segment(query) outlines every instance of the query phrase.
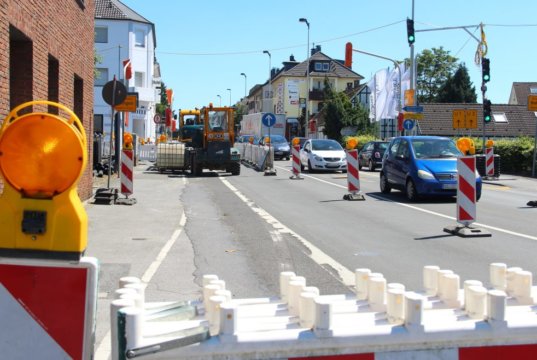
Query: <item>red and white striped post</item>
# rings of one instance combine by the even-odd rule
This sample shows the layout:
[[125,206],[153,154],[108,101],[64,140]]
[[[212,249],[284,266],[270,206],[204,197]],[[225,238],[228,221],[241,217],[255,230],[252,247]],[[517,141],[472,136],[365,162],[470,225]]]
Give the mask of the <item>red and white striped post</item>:
[[347,176],[348,188],[349,194],[344,195],[343,199],[348,200],[366,200],[360,190],[360,186],[358,164],[358,149],[346,150],[347,168]]
[[476,220],[476,160],[475,156],[460,156],[457,161],[458,180],[457,197],[457,222],[467,227]]
[[123,149],[121,156],[121,164],[120,177],[121,187],[120,192],[127,197],[124,199],[119,199],[115,201],[118,203],[127,204],[131,205],[137,202],[134,198],[129,199],[129,195],[133,195],[133,175],[134,155],[134,151],[131,149]]
[[300,176],[301,172],[300,155],[300,145],[293,145],[292,148],[292,170],[293,174],[290,178],[290,179],[297,180],[301,180],[304,178]]
[[493,147],[487,147],[485,150],[486,158],[485,156],[486,164],[486,176],[489,177],[494,177],[495,170],[494,165],[494,154]]

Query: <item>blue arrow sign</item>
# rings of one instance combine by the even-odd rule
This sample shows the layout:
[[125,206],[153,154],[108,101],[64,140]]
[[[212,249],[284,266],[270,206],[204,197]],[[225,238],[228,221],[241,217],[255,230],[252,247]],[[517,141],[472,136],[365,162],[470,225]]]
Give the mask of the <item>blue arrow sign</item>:
[[406,130],[411,130],[414,126],[414,121],[409,119],[408,119],[403,122],[403,128]]
[[422,113],[423,111],[423,106],[406,106],[402,108],[405,112]]
[[274,114],[270,113],[266,113],[262,115],[262,121],[263,125],[268,126],[266,127],[271,127],[275,124],[276,120],[276,118]]

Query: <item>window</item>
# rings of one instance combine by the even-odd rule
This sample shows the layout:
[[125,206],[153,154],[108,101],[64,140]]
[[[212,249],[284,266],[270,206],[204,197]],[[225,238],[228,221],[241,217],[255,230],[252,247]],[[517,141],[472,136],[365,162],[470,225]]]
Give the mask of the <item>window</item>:
[[145,74],[142,72],[135,72],[135,87],[144,87],[144,80]]
[[323,66],[323,71],[324,71],[328,72],[329,70],[329,63],[324,63],[322,64]]
[[94,132],[97,133],[103,134],[104,132],[104,116],[101,114],[95,114],[94,117]]
[[530,88],[530,93],[533,94],[537,94],[537,88],[533,87]]
[[96,86],[104,86],[108,80],[108,69],[106,68],[96,68],[96,74],[94,82],[95,87]]
[[509,122],[507,118],[505,113],[494,113],[493,111],[493,118],[495,123],[507,123]]
[[314,67],[315,71],[322,71],[323,69],[323,64],[321,63],[315,63]]
[[[59,63],[57,59],[49,55],[48,58],[48,100],[54,102],[59,102]],[[48,105],[48,112],[54,114],[59,114],[59,110],[56,106]]]
[[108,41],[108,28],[103,26],[96,26],[95,29],[95,42],[98,43],[107,43]]
[[84,120],[83,117],[84,93],[83,90],[84,88],[83,79],[75,74],[74,78],[73,89],[73,111],[83,123]]
[[138,47],[145,47],[145,32],[142,30],[135,30],[135,46]]

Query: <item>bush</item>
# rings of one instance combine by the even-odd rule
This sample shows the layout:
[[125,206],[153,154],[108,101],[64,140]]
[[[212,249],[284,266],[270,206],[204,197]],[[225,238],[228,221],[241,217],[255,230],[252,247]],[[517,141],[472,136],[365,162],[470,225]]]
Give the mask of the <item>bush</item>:
[[357,144],[356,149],[361,150],[362,148],[367,142],[377,140],[381,140],[376,137],[377,136],[371,135],[359,135],[355,136],[345,136],[343,139],[343,143],[342,145],[344,148],[346,143],[349,139],[354,138],[357,142]]

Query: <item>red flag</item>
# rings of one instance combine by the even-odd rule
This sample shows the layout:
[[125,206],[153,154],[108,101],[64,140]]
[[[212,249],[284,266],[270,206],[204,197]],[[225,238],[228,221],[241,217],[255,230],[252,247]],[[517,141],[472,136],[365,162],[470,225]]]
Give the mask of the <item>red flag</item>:
[[166,127],[170,127],[171,126],[172,118],[172,112],[170,108],[166,108],[165,113],[165,117]]
[[123,63],[125,79],[128,80],[132,78],[132,68],[131,64],[130,59],[127,59],[123,61]]

